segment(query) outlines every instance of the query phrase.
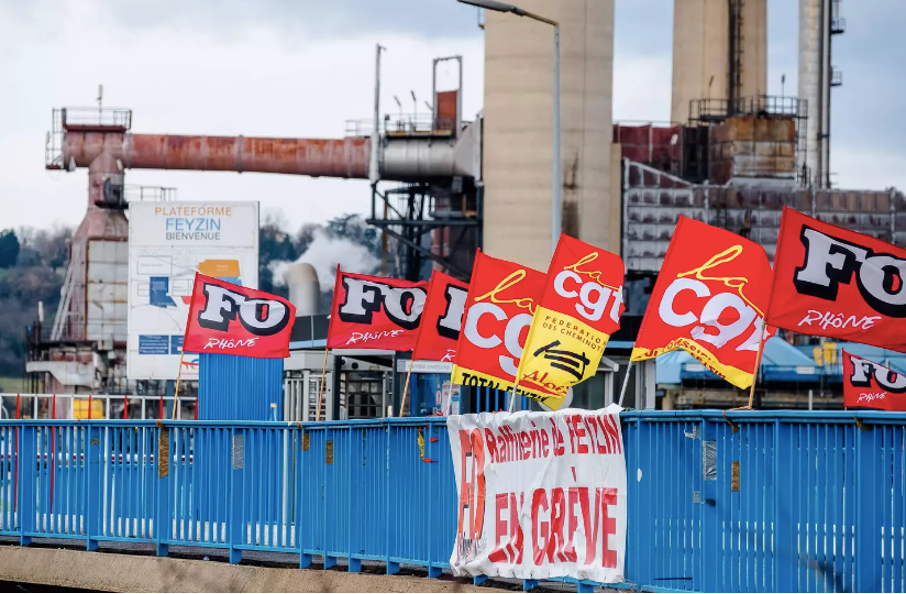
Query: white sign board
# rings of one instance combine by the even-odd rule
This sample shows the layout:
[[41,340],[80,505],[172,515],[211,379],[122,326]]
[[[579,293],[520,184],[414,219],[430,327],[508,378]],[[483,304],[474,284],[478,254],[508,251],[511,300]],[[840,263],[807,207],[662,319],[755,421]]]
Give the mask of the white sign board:
[[397,372],[408,372],[411,366],[413,373],[439,373],[448,374],[452,373],[453,362],[418,361],[413,361],[406,359],[397,360]]
[[[257,202],[227,203],[197,202],[132,202],[129,209],[129,287],[127,372],[130,380],[173,380],[177,375],[194,279],[196,272],[248,287],[258,288],[258,260],[259,208]],[[198,354],[186,354],[181,375],[182,379],[198,379]]]
[[597,411],[568,409],[551,412],[528,412],[451,416],[447,421],[458,493],[458,527],[450,563],[455,575],[481,575],[525,579],[564,577],[607,583],[622,583],[626,541],[627,507],[627,479],[618,406],[614,405]]

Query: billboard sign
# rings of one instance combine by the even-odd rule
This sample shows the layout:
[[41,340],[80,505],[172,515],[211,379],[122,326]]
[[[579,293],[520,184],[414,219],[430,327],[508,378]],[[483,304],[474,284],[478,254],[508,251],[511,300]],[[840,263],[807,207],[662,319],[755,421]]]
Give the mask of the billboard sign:
[[[133,202],[129,209],[129,287],[127,367],[129,380],[173,380],[177,375],[195,276],[198,272],[243,287],[258,288],[258,262],[259,206],[257,202]],[[187,353],[183,361],[182,379],[198,379],[198,355]]]

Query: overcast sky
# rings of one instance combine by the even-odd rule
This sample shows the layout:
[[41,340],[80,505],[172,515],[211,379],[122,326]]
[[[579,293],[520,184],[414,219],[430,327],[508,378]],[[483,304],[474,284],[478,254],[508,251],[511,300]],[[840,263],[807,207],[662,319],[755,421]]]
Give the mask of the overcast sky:
[[[411,112],[411,89],[422,103],[430,94],[432,57],[456,54],[464,55],[464,110],[467,117],[482,109],[483,41],[475,10],[448,0],[137,0],[0,0],[0,113],[0,195],[4,207],[0,227],[79,223],[87,204],[87,173],[83,168],[74,173],[48,172],[43,169],[44,141],[54,107],[93,105],[98,83],[104,83],[104,105],[132,108],[134,132],[156,133],[320,137],[341,137],[347,120],[368,117],[372,111],[374,43],[388,47],[384,59],[382,104],[389,112],[396,94]],[[906,187],[906,114],[906,70],[902,64],[906,51],[906,3],[901,0],[864,0],[841,3],[847,23],[847,34],[835,38],[834,62],[843,72],[844,86],[833,90],[832,165],[837,185],[853,188]],[[366,212],[371,198],[366,182],[255,174],[154,171],[127,171],[126,184],[176,187],[181,200],[260,200],[264,211],[280,211],[293,228],[306,221],[318,222],[346,212]],[[616,0],[615,119],[661,121],[669,120],[672,19],[672,0]],[[780,76],[786,73],[786,94],[796,93],[798,1],[769,0],[769,93],[780,94]],[[441,84],[456,76],[453,68],[441,73]]]

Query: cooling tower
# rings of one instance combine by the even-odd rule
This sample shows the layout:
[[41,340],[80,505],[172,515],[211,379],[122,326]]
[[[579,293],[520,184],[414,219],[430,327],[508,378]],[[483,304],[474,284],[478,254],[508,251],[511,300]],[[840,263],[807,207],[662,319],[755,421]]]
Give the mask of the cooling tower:
[[701,99],[727,100],[736,97],[746,97],[767,94],[767,0],[674,0],[673,64],[671,120],[676,123],[685,123],[689,118],[690,102]]
[[[508,259],[546,272],[551,258],[551,241],[554,29],[549,25],[507,13],[485,11],[485,25],[484,194],[484,250],[491,256]],[[567,234],[612,251],[619,251],[619,194],[611,195],[610,186],[612,127],[612,104],[614,0],[519,0],[519,7],[561,23],[561,147],[563,198],[562,229]]]

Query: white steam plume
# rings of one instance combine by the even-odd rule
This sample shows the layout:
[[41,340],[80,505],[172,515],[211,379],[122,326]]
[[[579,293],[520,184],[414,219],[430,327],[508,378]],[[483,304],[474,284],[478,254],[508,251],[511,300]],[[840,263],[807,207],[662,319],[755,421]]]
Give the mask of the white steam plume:
[[[334,237],[322,230],[317,230],[307,250],[295,262],[311,264],[316,269],[322,293],[329,293],[333,291],[336,274],[336,268],[338,263],[344,271],[363,274],[372,274],[379,268],[380,260],[373,255],[363,246],[347,239]],[[284,273],[291,262],[280,260],[270,262],[268,268],[273,276],[273,282],[276,287],[285,285]]]

